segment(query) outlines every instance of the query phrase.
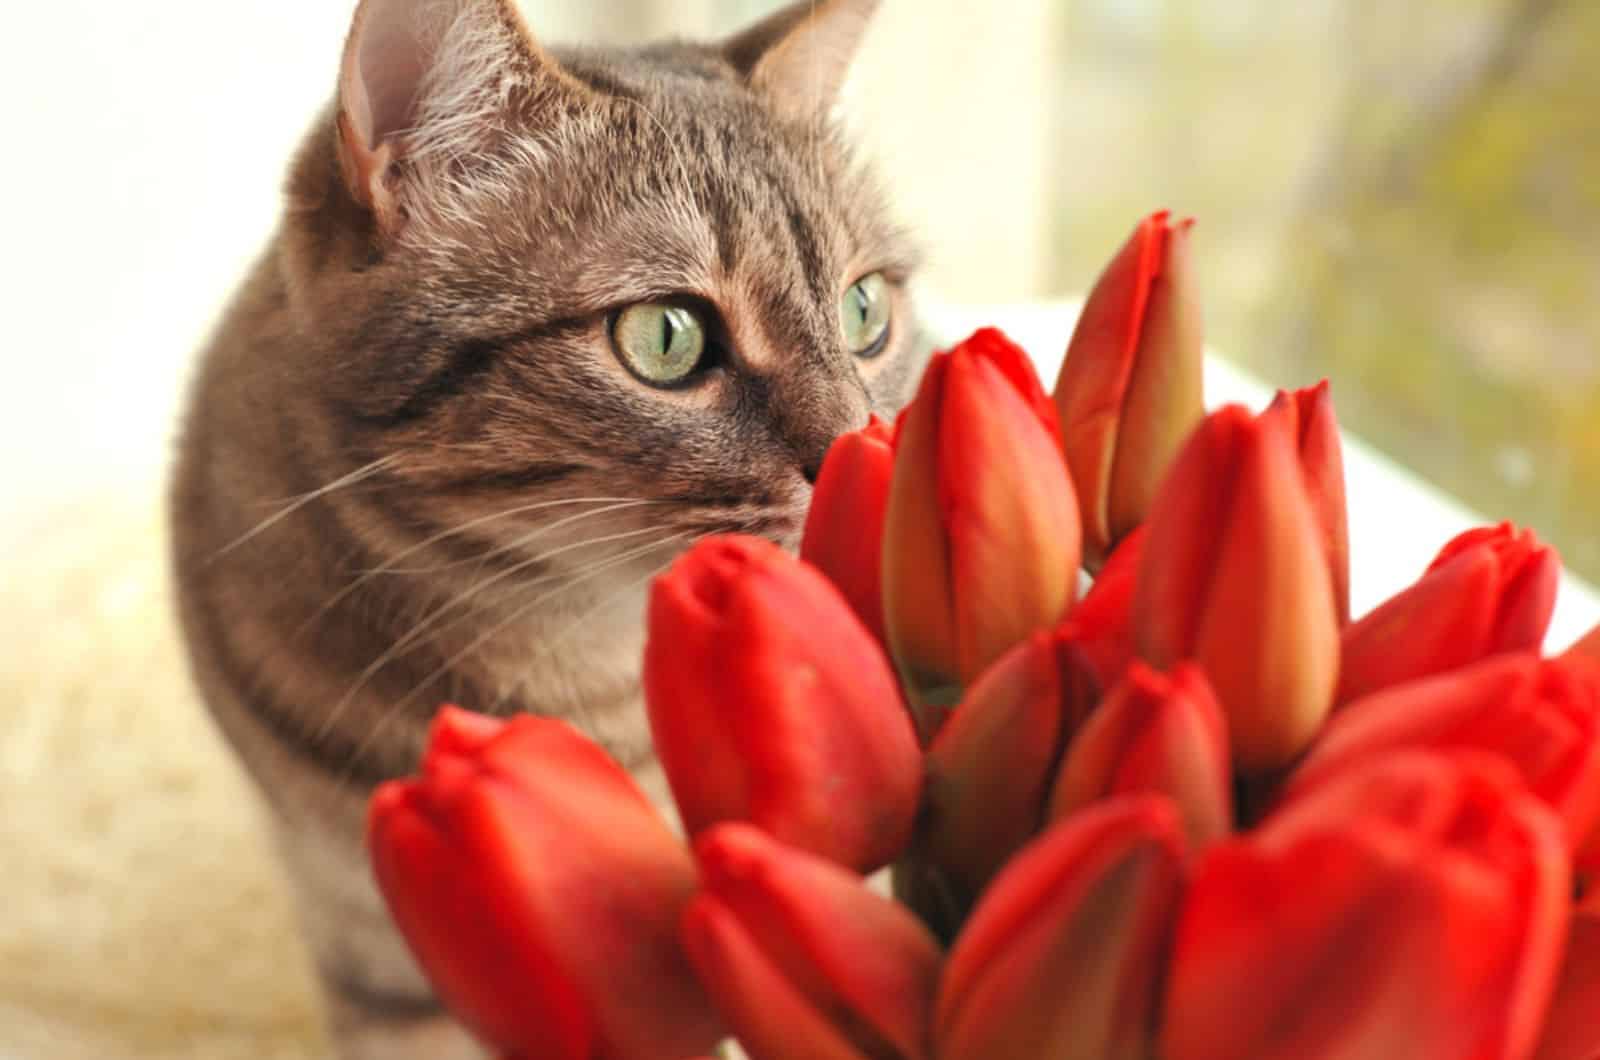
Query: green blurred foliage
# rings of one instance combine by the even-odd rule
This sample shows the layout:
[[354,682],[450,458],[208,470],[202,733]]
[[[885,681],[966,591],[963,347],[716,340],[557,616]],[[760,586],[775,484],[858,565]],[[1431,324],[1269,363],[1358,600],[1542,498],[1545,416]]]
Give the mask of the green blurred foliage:
[[1531,525],[1557,544],[1574,570],[1600,580],[1600,5],[1588,0],[1419,0],[1399,5],[1368,0],[1281,5],[1259,0],[1071,0],[1070,47],[1059,110],[1064,176],[1056,210],[1064,252],[1056,279],[1059,289],[1082,289],[1140,213],[1164,204],[1200,216],[1210,335],[1219,347],[1271,382],[1295,386],[1330,375],[1345,425],[1404,464],[1489,515]]

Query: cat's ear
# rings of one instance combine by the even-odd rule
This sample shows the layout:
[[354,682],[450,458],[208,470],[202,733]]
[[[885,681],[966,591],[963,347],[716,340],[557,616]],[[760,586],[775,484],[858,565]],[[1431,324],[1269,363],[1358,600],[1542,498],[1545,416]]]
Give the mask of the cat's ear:
[[769,103],[791,118],[808,122],[826,114],[833,107],[880,0],[799,0],[725,43],[723,53]]
[[537,98],[540,88],[567,80],[535,41],[512,0],[360,0],[346,44],[340,77],[337,121],[340,159],[345,181],[356,201],[374,213],[381,229],[391,233],[403,217],[401,175],[426,166],[430,159],[458,161],[486,148],[513,98]]

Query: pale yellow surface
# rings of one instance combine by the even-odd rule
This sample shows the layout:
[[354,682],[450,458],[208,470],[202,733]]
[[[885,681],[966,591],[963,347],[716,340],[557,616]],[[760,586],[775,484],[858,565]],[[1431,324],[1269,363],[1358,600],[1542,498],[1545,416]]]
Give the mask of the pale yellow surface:
[[324,1056],[306,959],[296,933],[288,898],[261,833],[257,805],[187,683],[165,578],[163,534],[153,496],[66,510],[0,558],[0,852],[0,1056],[10,1060],[303,1060]]

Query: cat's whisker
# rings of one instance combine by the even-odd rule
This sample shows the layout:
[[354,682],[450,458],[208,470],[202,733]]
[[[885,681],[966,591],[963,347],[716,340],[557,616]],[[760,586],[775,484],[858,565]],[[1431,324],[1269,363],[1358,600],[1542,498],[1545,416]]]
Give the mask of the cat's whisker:
[[[392,561],[361,573],[362,579],[388,574],[401,575],[419,575],[439,573],[466,566],[476,566],[481,570],[483,564],[490,560],[519,550],[538,539],[572,524],[621,510],[664,503],[658,500],[638,499],[631,500],[607,499],[617,501],[599,508],[573,515],[533,529],[515,539],[492,548],[477,556],[452,560],[429,567],[398,567],[395,562],[418,550],[464,532],[493,518],[501,518],[504,514],[475,520],[455,529],[437,534],[423,542],[396,555]],[[545,506],[536,505],[512,510],[522,512]]]
[[[438,533],[399,552],[383,565],[363,572],[334,594],[297,628],[293,635],[294,640],[302,637],[333,608],[374,578],[395,571],[395,565],[416,553],[450,538],[499,520],[563,505],[592,503],[608,505],[657,504],[663,502],[612,497],[549,500],[522,505],[478,517]],[[613,511],[615,507],[607,507],[581,514],[585,517]],[[542,529],[553,529],[573,520],[563,520]],[[520,538],[516,547],[521,547],[534,537]],[[503,553],[497,550],[480,559],[490,558]]]
[[[644,584],[653,580],[674,563],[674,557],[665,560],[638,578],[631,580],[574,619],[558,633],[546,643],[557,643],[570,636],[586,623]],[[489,714],[500,715],[505,705],[516,691],[526,683],[526,676],[534,668],[530,665],[519,680],[508,683],[506,689],[494,702],[488,710]],[[589,725],[590,720],[585,705],[579,703],[578,710],[580,721],[588,731],[594,731]]]
[[562,594],[614,568],[690,535],[681,532],[662,537],[599,562],[573,575],[561,585],[518,606],[425,676],[404,696],[390,706],[351,752],[350,769],[354,768],[362,755],[378,738],[382,730],[426,689],[492,640],[524,618],[529,612]]
[[290,500],[275,513],[262,520],[250,529],[220,548],[207,559],[206,563],[213,563],[258,537],[313,502],[332,493],[360,482],[390,467],[400,459],[401,454],[391,453],[352,471],[317,489]]
[[[482,579],[434,610],[411,628],[407,633],[392,644],[361,672],[346,693],[333,705],[313,736],[313,741],[324,738],[358,694],[376,674],[414,645],[447,614],[464,604],[472,602],[486,590],[529,568],[578,549],[659,532],[656,527],[646,527],[571,543],[528,558],[492,576]],[[457,623],[471,617],[474,612],[469,607],[452,622]]]

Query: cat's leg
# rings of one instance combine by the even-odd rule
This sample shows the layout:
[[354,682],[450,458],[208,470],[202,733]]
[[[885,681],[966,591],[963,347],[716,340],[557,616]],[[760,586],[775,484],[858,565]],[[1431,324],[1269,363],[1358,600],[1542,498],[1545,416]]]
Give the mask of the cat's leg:
[[330,1032],[338,1060],[484,1060],[488,1056],[439,1004],[389,916],[366,863],[362,844],[350,840],[348,822],[332,822],[328,829],[301,820],[291,828],[281,823],[277,832],[295,890],[304,931],[318,969]]

